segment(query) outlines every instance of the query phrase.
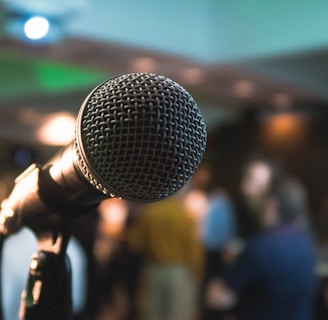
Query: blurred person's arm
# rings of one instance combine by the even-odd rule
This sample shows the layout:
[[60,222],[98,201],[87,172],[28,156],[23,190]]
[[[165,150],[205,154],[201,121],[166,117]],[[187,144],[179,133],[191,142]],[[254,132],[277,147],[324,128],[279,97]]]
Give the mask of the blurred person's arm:
[[227,267],[229,267],[233,265],[237,260],[243,251],[245,247],[245,245],[244,241],[240,238],[237,237],[232,239],[223,247],[222,252],[222,257],[223,261]]
[[204,298],[207,306],[215,309],[226,310],[231,310],[236,304],[236,295],[233,290],[228,287],[222,278],[212,278],[207,285]]

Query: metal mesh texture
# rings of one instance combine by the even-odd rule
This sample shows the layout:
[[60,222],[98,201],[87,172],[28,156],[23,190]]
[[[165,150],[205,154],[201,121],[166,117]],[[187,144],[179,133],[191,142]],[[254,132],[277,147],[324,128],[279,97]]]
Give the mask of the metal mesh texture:
[[186,90],[176,83],[169,79],[155,74],[140,73],[120,76],[105,82],[96,88],[85,101],[80,111],[77,127],[80,131],[77,135],[76,147],[78,155],[79,168],[89,183],[93,184],[100,192],[113,196],[134,201],[155,201],[163,199],[175,193],[185,185],[201,162],[206,145],[206,128],[200,110],[193,99]]

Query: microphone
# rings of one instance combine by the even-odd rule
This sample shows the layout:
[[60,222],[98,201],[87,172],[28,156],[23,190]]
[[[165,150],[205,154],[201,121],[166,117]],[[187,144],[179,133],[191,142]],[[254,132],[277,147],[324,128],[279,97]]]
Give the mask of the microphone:
[[87,96],[82,105],[77,118],[74,140],[60,151],[43,166],[33,164],[15,180],[15,185],[9,197],[2,202],[0,214],[0,231],[4,234],[11,233],[25,225],[37,231],[46,229],[62,220],[62,217],[70,217],[94,210],[103,199],[115,197],[137,202],[149,202],[162,200],[174,194],[187,183],[201,162],[206,146],[207,135],[204,120],[196,103],[189,93],[180,85],[170,79],[163,76],[149,73],[133,73],[113,78],[99,85]]

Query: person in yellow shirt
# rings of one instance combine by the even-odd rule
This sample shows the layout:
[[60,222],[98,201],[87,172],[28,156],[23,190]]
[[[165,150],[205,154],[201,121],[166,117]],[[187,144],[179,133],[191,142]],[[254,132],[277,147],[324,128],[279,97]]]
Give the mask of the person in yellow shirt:
[[143,271],[144,279],[144,296],[146,303],[144,312],[146,320],[189,320],[193,319],[197,310],[198,286],[201,279],[203,267],[203,250],[197,232],[197,226],[195,221],[183,205],[181,198],[177,195],[164,200],[144,205],[135,220],[128,233],[128,242],[131,250],[141,255],[145,263]]

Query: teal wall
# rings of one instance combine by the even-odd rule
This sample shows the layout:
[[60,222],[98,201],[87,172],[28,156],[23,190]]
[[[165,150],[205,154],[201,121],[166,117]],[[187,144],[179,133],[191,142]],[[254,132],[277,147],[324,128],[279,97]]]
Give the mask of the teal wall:
[[206,62],[222,62],[254,58],[311,49],[326,46],[328,39],[328,0],[322,0],[220,0],[122,0],[118,1],[108,0],[94,0],[89,2],[71,22],[69,31],[74,35],[85,34],[92,38],[104,39],[132,44],[139,46],[184,56]]

